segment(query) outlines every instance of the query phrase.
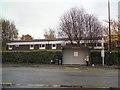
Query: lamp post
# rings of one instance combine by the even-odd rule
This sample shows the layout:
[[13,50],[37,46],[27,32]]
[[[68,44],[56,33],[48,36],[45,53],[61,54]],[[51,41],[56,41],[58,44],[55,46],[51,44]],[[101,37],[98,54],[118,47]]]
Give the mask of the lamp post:
[[111,59],[111,30],[110,26],[111,28],[110,21],[110,1],[108,0],[108,14],[109,26],[109,64],[111,65],[112,64]]

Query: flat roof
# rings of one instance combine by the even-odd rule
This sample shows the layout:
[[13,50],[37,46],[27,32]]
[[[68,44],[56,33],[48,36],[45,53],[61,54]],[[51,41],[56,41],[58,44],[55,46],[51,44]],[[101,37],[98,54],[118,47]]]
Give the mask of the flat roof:
[[[58,38],[54,39],[38,39],[26,40],[13,40],[9,41],[9,43],[16,42],[38,42],[42,41],[40,42],[45,41],[68,41],[70,39],[66,38]],[[85,38],[81,40],[102,40],[102,38],[101,37],[97,37],[93,39],[89,38]]]
[[14,42],[33,42],[46,41],[58,41],[69,40],[66,38],[58,38],[54,39],[38,39],[26,40],[13,40],[9,41],[9,43]]

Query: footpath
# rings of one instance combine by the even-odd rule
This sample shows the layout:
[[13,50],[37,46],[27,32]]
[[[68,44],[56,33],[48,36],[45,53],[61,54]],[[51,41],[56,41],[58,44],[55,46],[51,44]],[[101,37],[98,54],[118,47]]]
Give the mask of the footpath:
[[79,68],[83,69],[81,68],[85,69],[83,68],[97,68],[100,69],[98,68],[105,69],[120,69],[120,66],[116,66],[114,65],[110,66],[106,65],[105,66],[99,65],[92,66],[88,65],[90,66],[82,65],[64,65],[50,64],[2,64],[2,67],[37,67],[50,68],[59,68],[72,69],[73,68],[77,70]]

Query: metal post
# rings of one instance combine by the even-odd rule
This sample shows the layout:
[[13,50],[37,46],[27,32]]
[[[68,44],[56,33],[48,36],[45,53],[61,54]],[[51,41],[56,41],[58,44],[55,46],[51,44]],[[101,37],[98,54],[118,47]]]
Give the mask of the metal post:
[[110,1],[108,0],[108,13],[109,25],[109,64],[111,65],[112,64],[111,59],[111,34],[110,21]]
[[104,57],[102,57],[102,64],[104,67]]
[[104,67],[104,59],[105,55],[104,48],[104,38],[102,38],[102,48],[101,52],[102,60],[102,64]]

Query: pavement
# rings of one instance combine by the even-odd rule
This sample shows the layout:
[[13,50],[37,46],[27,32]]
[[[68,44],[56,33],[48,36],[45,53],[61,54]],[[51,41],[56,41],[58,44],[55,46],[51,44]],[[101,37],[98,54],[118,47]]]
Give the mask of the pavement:
[[64,65],[50,64],[1,64],[3,68],[4,67],[49,67],[47,68],[51,67],[62,68],[67,67],[80,68],[89,68],[87,67],[91,68],[95,67],[96,68],[103,68],[108,69],[106,68],[116,69],[120,69],[120,67],[119,66],[111,65],[112,66],[104,65],[106,66],[97,65],[93,66],[89,65],[90,66],[82,65],[71,65],[73,64],[69,65]]

